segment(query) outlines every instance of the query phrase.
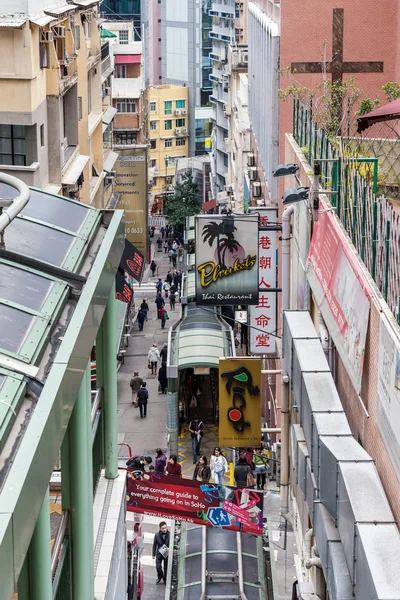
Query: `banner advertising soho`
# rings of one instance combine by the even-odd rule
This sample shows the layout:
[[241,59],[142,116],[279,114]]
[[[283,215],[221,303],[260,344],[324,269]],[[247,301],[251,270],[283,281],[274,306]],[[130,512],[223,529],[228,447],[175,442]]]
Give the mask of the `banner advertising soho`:
[[258,300],[258,216],[249,215],[226,217],[215,215],[209,216],[205,215],[196,217],[196,305],[256,305]]
[[331,212],[326,212],[321,215],[315,226],[308,256],[307,276],[319,308],[328,327],[340,356],[358,394],[360,392],[367,330],[368,326],[370,302],[372,291],[365,282],[361,269],[335,219]]
[[400,342],[393,329],[395,325],[392,326],[385,316],[382,315],[380,325],[380,336],[378,366],[378,403],[376,416],[376,420],[398,478],[400,479],[400,432],[399,428],[400,420]]
[[219,362],[219,442],[221,446],[236,447],[258,447],[260,443],[261,411],[261,359],[239,358],[221,358]]
[[211,527],[220,527],[231,530],[240,531],[261,535],[263,531],[263,494],[251,489],[234,488],[208,483],[202,483],[197,481],[159,474],[154,474],[139,472],[127,473],[127,511],[155,515],[161,518],[172,518]]
[[250,306],[250,330],[249,334],[250,340],[250,353],[263,355],[264,354],[276,354],[277,306],[277,292],[268,292],[277,287],[277,230],[267,229],[276,225],[278,218],[278,210],[274,208],[261,208],[256,210],[260,214],[259,229],[259,257],[258,261],[259,279],[259,300],[257,306]]
[[123,148],[120,147],[115,150],[118,152],[118,158],[115,164],[116,177],[115,184],[115,192],[121,194],[121,199],[118,206],[125,211],[125,237],[145,256],[147,256],[147,238],[148,234],[147,227],[148,206],[147,191],[147,160],[146,149],[142,148],[133,148],[129,147]]

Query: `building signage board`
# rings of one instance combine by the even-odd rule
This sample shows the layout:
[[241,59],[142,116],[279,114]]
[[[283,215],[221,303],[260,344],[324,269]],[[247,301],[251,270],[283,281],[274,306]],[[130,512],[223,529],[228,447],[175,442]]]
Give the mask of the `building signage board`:
[[132,300],[133,295],[133,291],[129,286],[121,272],[117,270],[116,279],[116,299],[130,304]]
[[247,305],[258,304],[258,215],[224,216],[214,215],[210,216],[202,215],[195,218],[196,244],[196,305]]
[[261,412],[261,359],[237,357],[239,358],[221,358],[219,362],[219,442],[221,446],[236,447],[250,447],[259,446],[260,442]]
[[247,323],[248,314],[247,310],[236,310],[235,313],[235,322],[240,323]]
[[142,148],[127,147],[117,147],[118,158],[115,164],[116,177],[115,184],[115,192],[121,194],[121,199],[118,206],[125,211],[125,237],[145,256],[147,256],[147,249],[148,229],[147,225],[148,211],[147,184],[147,154],[146,149]]
[[154,474],[139,472],[127,472],[127,511],[155,515],[161,518],[171,518],[211,527],[220,527],[231,530],[240,531],[261,535],[263,531],[263,494],[251,489],[235,488],[208,483],[203,483],[193,480],[158,474]]
[[357,393],[360,392],[370,305],[372,290],[368,284],[360,266],[352,252],[348,242],[331,212],[324,212],[316,222],[308,256],[307,275],[314,296],[338,351]]
[[145,258],[143,254],[132,244],[125,238],[125,246],[123,254],[120,263],[120,267],[125,271],[129,273],[136,281],[140,282],[142,278],[145,262]]
[[277,307],[277,292],[270,292],[269,289],[276,289],[277,285],[277,231],[267,228],[276,226],[278,215],[277,208],[269,207],[257,209],[257,213],[260,215],[258,236],[259,244],[259,262],[258,266],[259,274],[259,300],[257,305],[250,307],[250,330],[249,334],[250,340],[249,351],[253,354],[276,354]]
[[376,417],[376,421],[386,446],[398,479],[400,479],[400,432],[399,428],[400,420],[400,343],[399,338],[395,333],[394,328],[398,329],[397,324],[391,325],[387,318],[382,314],[380,325],[380,334],[378,368],[378,401]]

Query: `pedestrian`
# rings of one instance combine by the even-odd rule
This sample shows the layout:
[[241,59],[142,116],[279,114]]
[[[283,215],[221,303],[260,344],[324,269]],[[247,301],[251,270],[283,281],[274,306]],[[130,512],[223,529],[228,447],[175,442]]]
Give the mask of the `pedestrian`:
[[171,310],[175,310],[176,296],[175,292],[170,290],[169,298],[170,302],[170,306]]
[[169,260],[170,263],[172,263],[172,259],[174,252],[171,247],[168,252]]
[[170,289],[170,285],[168,281],[166,279],[163,285],[163,289],[165,294],[165,299],[168,299],[168,294]]
[[182,263],[183,261],[183,248],[180,243],[177,251],[178,255],[178,259],[179,263]]
[[148,353],[148,358],[149,368],[151,368],[151,371],[153,375],[157,375],[157,367],[158,363],[160,360],[160,353],[157,347],[157,343],[154,343],[150,349]]
[[160,352],[161,362],[166,364],[167,360],[168,348],[168,344],[165,342]]
[[143,379],[139,376],[139,372],[135,370],[133,376],[130,381],[130,385],[132,392],[132,404],[136,405],[137,401],[137,395],[140,388],[143,382]]
[[171,272],[171,270],[169,270],[167,274],[166,279],[170,285],[170,287],[173,281],[173,276]]
[[176,268],[177,264],[177,251],[175,250],[173,250],[172,255],[172,263],[174,268]]
[[166,239],[164,242],[164,252],[167,253],[168,249],[168,243]]
[[162,238],[163,239],[164,239],[165,231],[164,227],[161,227],[160,231]]
[[209,482],[211,475],[211,469],[207,463],[207,459],[205,455],[201,456],[196,464],[193,475],[193,480],[204,482]]
[[177,251],[178,245],[176,240],[173,240],[172,247],[173,250],[176,251]]
[[266,482],[266,478],[268,465],[267,458],[267,452],[260,447],[254,450],[253,462],[254,462],[256,474],[257,486],[257,490],[263,490]]
[[150,267],[151,273],[152,271],[152,275],[154,278],[156,270],[157,269],[157,265],[154,260],[154,258],[151,262]]
[[165,521],[159,522],[159,531],[154,536],[152,552],[152,558],[156,560],[157,579],[156,583],[159,584],[162,580],[166,585],[166,580],[168,564],[168,558],[170,539],[170,532],[168,531],[168,527]]
[[154,468],[155,473],[163,474],[165,470],[167,460],[166,456],[161,448],[157,448],[156,451],[155,466],[155,470]]
[[145,315],[145,320],[148,321],[148,318],[149,306],[145,298],[140,305],[140,310],[144,311]]
[[159,237],[157,240],[157,249],[160,253],[162,251],[162,247],[163,243],[161,238]]
[[160,291],[157,295],[155,302],[157,307],[157,314],[159,319],[160,317],[158,312],[160,308],[162,308],[165,304],[165,302],[162,296]]
[[139,328],[139,331],[142,331],[144,326],[144,322],[146,318],[146,313],[141,308],[138,313],[137,319]]
[[152,226],[151,229],[151,238],[154,238],[155,230],[155,226]]
[[244,454],[240,454],[238,462],[234,469],[234,479],[236,487],[245,488],[253,488],[255,484],[250,465],[248,463]]
[[169,318],[167,311],[163,305],[159,310],[159,317],[161,320],[161,328],[164,329],[165,327],[166,320],[170,319]]
[[148,391],[146,388],[146,382],[143,382],[140,389],[139,388],[138,397],[138,401],[140,412],[140,418],[146,418],[147,414],[147,413],[148,395],[149,397]]
[[178,460],[176,455],[171,455],[168,461],[166,468],[166,474],[169,475],[173,476],[182,477],[181,469],[181,465],[178,462]]
[[191,434],[192,445],[193,457],[193,464],[196,464],[197,460],[200,455],[200,451],[201,441],[204,434],[204,427],[203,423],[199,418],[199,417],[196,413],[189,425],[189,431]]
[[223,485],[223,479],[224,475],[228,470],[228,464],[226,459],[223,455],[220,447],[215,447],[212,455],[210,461],[211,474],[213,479],[215,483]]
[[162,363],[160,368],[159,371],[158,377],[159,385],[159,390],[162,394],[166,394],[167,392],[168,384],[167,373],[166,364]]
[[162,291],[163,283],[160,277],[156,283],[156,287],[157,293],[161,293]]
[[148,456],[137,455],[130,458],[126,463],[128,470],[132,471],[136,470],[137,471],[142,471],[144,472],[146,466],[152,463],[152,458]]
[[180,280],[179,272],[177,271],[175,271],[174,278],[174,284],[176,289],[179,290]]

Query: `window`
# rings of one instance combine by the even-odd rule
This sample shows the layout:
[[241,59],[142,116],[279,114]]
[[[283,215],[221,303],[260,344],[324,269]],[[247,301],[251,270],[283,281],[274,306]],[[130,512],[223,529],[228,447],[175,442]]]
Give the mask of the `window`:
[[158,140],[150,140],[150,145],[151,149],[155,150],[156,149],[157,141]]
[[135,113],[137,112],[136,107],[136,102],[134,99],[124,98],[126,99],[121,99],[117,100],[117,108],[118,112],[123,113]]
[[119,132],[121,133],[116,133],[116,144],[119,145],[125,145],[136,144],[136,132]]
[[179,118],[181,119],[176,119],[176,127],[185,127],[186,120],[183,118]]
[[129,31],[127,30],[120,30],[119,33],[119,43],[122,44],[128,44],[129,42]]
[[177,138],[176,141],[176,146],[185,146],[186,142],[186,138]]
[[156,102],[150,102],[150,110],[151,112],[155,112],[156,110]]
[[155,131],[157,126],[157,122],[155,121],[150,121],[150,129],[151,131]]
[[115,65],[115,78],[127,78],[127,66],[123,64],[118,64],[120,65]]
[[166,176],[166,185],[172,185],[173,176]]
[[167,115],[172,115],[172,101],[164,101],[164,114]]
[[172,138],[167,138],[169,139],[165,139],[165,148],[169,148],[172,147]]
[[150,162],[150,167],[156,167],[157,165],[157,159],[151,159]]
[[184,109],[185,107],[185,101],[184,99],[182,100],[176,100],[176,109]]
[[10,165],[25,166],[26,164],[25,137],[25,127],[17,125],[0,125],[0,164]]
[[167,130],[171,130],[172,128],[172,121],[173,120],[169,119],[164,122],[164,129]]
[[40,125],[40,143],[41,147],[43,147],[45,146],[44,131],[44,124]]

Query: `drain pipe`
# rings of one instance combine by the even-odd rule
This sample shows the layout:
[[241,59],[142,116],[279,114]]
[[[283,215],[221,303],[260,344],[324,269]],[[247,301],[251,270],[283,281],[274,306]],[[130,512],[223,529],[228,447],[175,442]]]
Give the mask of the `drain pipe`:
[[[290,427],[289,396],[289,381],[286,357],[281,356],[281,369],[282,373],[281,378],[282,391],[281,406],[281,479],[280,484],[281,514],[287,521],[290,517],[289,510],[289,447]],[[283,211],[282,218],[282,319],[284,311],[290,309],[290,235],[291,217],[294,212],[294,206],[290,205]]]
[[311,528],[306,531],[306,532],[304,536],[304,563],[306,564],[307,561],[311,559],[311,552],[313,533],[313,529]]
[[[5,248],[4,239],[4,230],[11,222],[22,210],[26,205],[30,198],[30,190],[26,184],[19,179],[13,176],[4,173],[0,173],[0,183],[4,183],[16,189],[20,194],[14,198],[9,200],[0,198],[0,248]],[[7,206],[4,212],[3,210],[3,206]]]

